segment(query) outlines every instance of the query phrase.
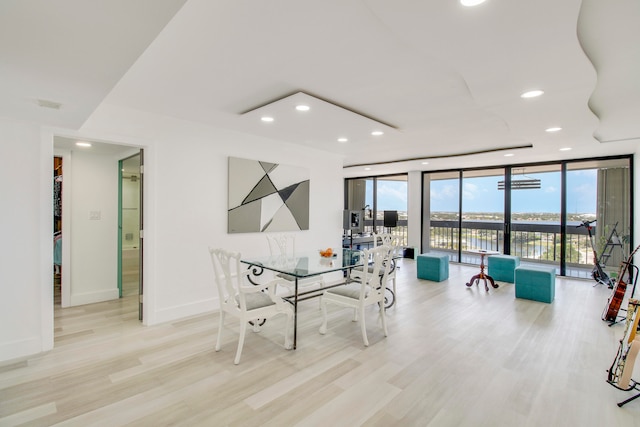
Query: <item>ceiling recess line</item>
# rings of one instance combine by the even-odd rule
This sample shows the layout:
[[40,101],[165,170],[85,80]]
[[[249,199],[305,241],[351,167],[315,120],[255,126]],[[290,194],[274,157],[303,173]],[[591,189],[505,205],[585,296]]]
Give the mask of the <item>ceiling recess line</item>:
[[378,162],[355,164],[347,165],[343,166],[343,169],[356,167],[371,166],[383,165],[415,161],[460,157],[472,155],[491,153],[512,150],[529,148],[533,148],[533,144],[528,144],[526,145],[514,146],[466,152],[462,153],[450,154],[433,156],[408,158]]
[[318,99],[324,102],[345,110],[362,117],[373,121],[396,130],[399,130],[398,127],[389,123],[373,117],[325,98],[303,91],[298,90],[279,97],[266,102],[239,113],[241,115],[243,115],[259,109],[299,93]]
[[630,137],[618,139],[610,140],[599,140],[599,142],[604,143],[626,142],[630,141],[639,140],[640,140],[640,136],[636,136],[638,137]]

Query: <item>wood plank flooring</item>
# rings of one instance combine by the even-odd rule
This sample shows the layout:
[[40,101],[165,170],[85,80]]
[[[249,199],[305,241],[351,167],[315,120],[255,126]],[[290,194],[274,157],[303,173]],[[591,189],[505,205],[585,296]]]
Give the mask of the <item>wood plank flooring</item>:
[[318,334],[322,316],[314,299],[300,305],[298,350],[284,350],[284,318],[269,320],[259,333],[248,332],[240,366],[232,365],[238,338],[238,321],[229,318],[221,352],[213,351],[219,320],[216,312],[148,328],[138,323],[136,297],[55,311],[55,349],[46,353],[0,364],[0,426],[352,426],[640,426],[640,399],[620,408],[615,404],[633,394],[617,390],[606,383],[606,372],[615,355],[624,325],[609,326],[599,319],[610,291],[589,281],[558,279],[554,304],[514,299],[514,285],[504,283],[486,293],[483,286],[465,287],[466,281],[477,272],[477,266],[450,265],[450,279],[440,283],[416,280],[414,260],[402,260],[398,278],[398,302],[387,311],[389,336],[384,338],[375,309],[368,310],[366,318],[370,347],[363,346],[359,328],[350,311],[331,306],[327,335]]

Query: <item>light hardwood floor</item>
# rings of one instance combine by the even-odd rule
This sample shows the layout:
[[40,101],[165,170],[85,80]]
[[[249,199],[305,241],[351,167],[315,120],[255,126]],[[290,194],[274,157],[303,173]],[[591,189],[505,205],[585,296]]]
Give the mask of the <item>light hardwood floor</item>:
[[359,329],[348,310],[331,307],[327,336],[317,333],[322,316],[314,299],[301,304],[298,349],[290,352],[282,348],[284,319],[269,320],[260,333],[248,333],[240,365],[232,365],[239,331],[237,321],[229,320],[221,352],[214,351],[219,315],[212,313],[151,327],[139,325],[135,297],[112,302],[56,310],[55,349],[45,354],[0,364],[0,426],[20,425],[33,426],[164,426],[476,426],[640,426],[640,398],[619,409],[615,403],[633,395],[606,384],[606,372],[615,355],[624,325],[609,326],[599,319],[610,291],[589,281],[558,279],[554,304],[514,299],[514,285],[501,283],[499,288],[485,293],[484,286],[468,288],[464,285],[478,267],[451,264],[449,280],[439,283],[416,280],[414,260],[403,260],[398,275],[398,303],[387,311],[389,336],[384,338],[374,309],[366,312],[370,347],[364,348]]

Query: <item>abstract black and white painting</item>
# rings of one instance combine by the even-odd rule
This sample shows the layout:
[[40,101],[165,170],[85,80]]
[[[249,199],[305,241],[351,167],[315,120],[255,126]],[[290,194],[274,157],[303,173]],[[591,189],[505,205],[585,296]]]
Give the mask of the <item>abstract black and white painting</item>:
[[229,156],[228,167],[229,180],[228,193],[228,233],[264,232],[275,232],[309,230],[309,170],[305,168],[274,163],[238,158]]

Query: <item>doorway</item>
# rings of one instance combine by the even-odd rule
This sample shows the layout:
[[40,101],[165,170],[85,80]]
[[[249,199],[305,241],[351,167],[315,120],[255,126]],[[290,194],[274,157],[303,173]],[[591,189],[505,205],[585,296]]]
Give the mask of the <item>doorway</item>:
[[143,173],[143,151],[119,161],[119,182],[118,191],[119,195],[118,218],[118,286],[120,298],[124,298],[138,296],[139,320],[143,320],[143,271],[142,267],[143,243],[142,227]]

